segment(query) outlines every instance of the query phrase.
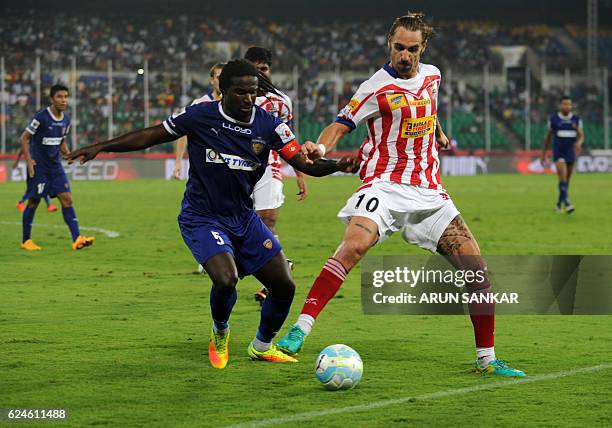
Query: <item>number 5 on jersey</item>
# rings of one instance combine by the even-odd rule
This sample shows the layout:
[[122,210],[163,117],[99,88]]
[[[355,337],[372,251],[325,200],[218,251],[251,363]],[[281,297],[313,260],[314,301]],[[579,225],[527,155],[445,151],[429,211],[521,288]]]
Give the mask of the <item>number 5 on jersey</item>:
[[211,231],[212,236],[215,238],[217,244],[220,245],[224,245],[225,243],[225,242],[219,232],[213,231]]

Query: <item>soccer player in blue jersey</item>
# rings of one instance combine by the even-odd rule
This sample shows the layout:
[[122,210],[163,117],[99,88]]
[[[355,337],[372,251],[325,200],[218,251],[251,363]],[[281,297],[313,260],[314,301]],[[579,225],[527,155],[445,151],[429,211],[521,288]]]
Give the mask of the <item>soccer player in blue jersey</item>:
[[560,213],[564,211],[569,214],[574,213],[575,208],[568,198],[570,180],[574,167],[576,157],[580,154],[584,138],[584,134],[582,124],[580,117],[572,113],[572,99],[568,96],[563,96],[560,101],[560,111],[550,116],[549,121],[549,128],[544,139],[544,144],[541,161],[544,166],[549,162],[548,155],[551,139],[553,140],[553,160],[557,169],[559,194],[555,210]]
[[272,340],[286,319],[294,296],[295,287],[281,246],[270,230],[255,213],[251,196],[255,183],[261,178],[267,165],[270,150],[278,151],[289,164],[310,175],[323,176],[338,171],[352,171],[356,169],[357,159],[346,157],[337,162],[321,159],[314,162],[305,157],[290,128],[278,118],[274,117],[254,104],[259,90],[275,90],[267,78],[259,74],[253,63],[242,59],[228,62],[220,76],[221,100],[193,105],[171,116],[161,125],[129,133],[109,141],[97,143],[66,155],[70,161],[78,159],[83,163],[93,158],[100,152],[122,152],[142,150],[154,145],[172,141],[184,135],[188,135],[189,176],[178,220],[182,236],[197,262],[203,266],[212,281],[210,300],[213,323],[208,352],[211,365],[216,368],[225,368],[229,358],[228,348],[230,333],[228,321],[237,298],[236,285],[239,278],[253,274],[270,292],[262,307],[259,327],[255,337],[248,347],[248,354],[252,359],[273,362],[296,362],[296,359],[283,353],[272,344]]
[[30,251],[42,250],[31,238],[31,232],[34,216],[41,199],[48,195],[52,197],[57,197],[61,204],[64,220],[68,226],[72,236],[72,250],[79,250],[94,243],[95,238],[80,235],[78,220],[75,213],[69,183],[61,162],[61,155],[69,152],[65,140],[70,128],[70,117],[64,112],[67,108],[69,95],[68,88],[63,85],[57,84],[50,88],[50,106],[37,112],[21,136],[21,148],[27,164],[27,189],[26,194],[28,201],[22,215],[23,233],[21,248]]

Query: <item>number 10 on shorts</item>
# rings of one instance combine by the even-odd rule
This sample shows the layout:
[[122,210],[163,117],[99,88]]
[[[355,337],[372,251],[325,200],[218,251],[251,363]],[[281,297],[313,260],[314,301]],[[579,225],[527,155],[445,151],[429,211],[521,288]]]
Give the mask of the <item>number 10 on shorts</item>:
[[[371,197],[365,204],[365,209],[369,212],[373,212],[378,208],[379,202],[378,198],[374,197]],[[366,196],[365,194],[361,194],[358,198],[357,203],[355,206],[355,209],[359,209]]]

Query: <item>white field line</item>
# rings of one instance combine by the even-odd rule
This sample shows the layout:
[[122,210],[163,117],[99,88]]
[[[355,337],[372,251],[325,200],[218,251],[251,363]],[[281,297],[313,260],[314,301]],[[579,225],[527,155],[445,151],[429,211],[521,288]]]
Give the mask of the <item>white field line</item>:
[[417,396],[377,401],[363,404],[324,410],[299,413],[292,415],[266,419],[257,420],[230,426],[230,428],[262,427],[307,420],[339,414],[349,413],[369,410],[416,401],[429,400],[467,394],[478,391],[498,389],[523,384],[556,379],[589,373],[612,369],[612,364],[603,364],[595,366],[575,369],[547,374],[533,376],[512,380],[487,384],[422,394]]
[[[120,236],[120,233],[116,231],[100,228],[92,226],[80,226],[80,230],[88,230],[104,234],[105,235],[110,238],[116,238]],[[46,224],[34,223],[33,227],[61,228],[63,229],[68,226],[62,225],[50,225]],[[20,222],[14,222],[0,221],[0,224],[5,225],[16,225],[20,226],[23,224]]]

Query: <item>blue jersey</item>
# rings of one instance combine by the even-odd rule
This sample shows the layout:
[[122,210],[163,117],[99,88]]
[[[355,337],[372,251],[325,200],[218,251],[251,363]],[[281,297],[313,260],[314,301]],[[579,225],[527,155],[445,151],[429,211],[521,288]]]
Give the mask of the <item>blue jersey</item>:
[[574,145],[576,142],[578,134],[578,129],[582,127],[582,122],[579,116],[570,113],[568,116],[562,116],[561,113],[557,113],[550,116],[549,121],[549,128],[552,132],[553,138],[553,150],[557,149],[563,151],[573,149]]
[[220,101],[192,105],[164,120],[163,125],[168,132],[178,137],[188,135],[189,176],[182,204],[182,214],[210,215],[228,217],[235,217],[253,209],[253,204],[251,196],[254,186],[264,173],[267,165],[270,151],[288,150],[288,155],[294,154],[299,148],[295,143],[295,138],[289,127],[279,119],[272,116],[259,107],[254,105],[250,121],[246,123],[237,121],[224,113]]
[[36,169],[46,172],[50,172],[62,169],[61,160],[60,145],[68,133],[70,128],[70,119],[68,115],[63,112],[60,118],[54,117],[49,108],[45,108],[34,115],[30,123],[26,128],[26,132],[32,135],[30,142],[30,152],[32,159],[36,161]]

